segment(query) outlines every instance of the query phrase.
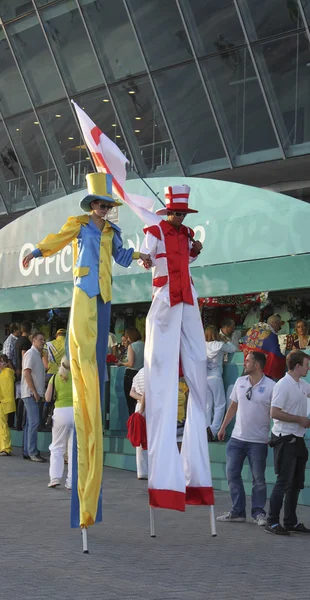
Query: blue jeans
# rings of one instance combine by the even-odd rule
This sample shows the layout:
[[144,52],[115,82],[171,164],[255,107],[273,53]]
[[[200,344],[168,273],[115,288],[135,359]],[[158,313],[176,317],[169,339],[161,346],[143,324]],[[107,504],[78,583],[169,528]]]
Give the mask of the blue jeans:
[[266,514],[264,509],[267,497],[267,489],[265,479],[266,460],[268,451],[268,445],[263,443],[246,442],[231,438],[227,444],[226,449],[226,473],[232,501],[232,515],[242,517],[246,517],[246,499],[245,492],[241,475],[244,462],[247,457],[248,459],[252,475],[252,507],[251,511],[252,517],[262,514]]
[[40,420],[39,405],[32,396],[31,397],[23,398],[24,405],[26,409],[26,421],[24,429],[23,447],[23,451],[24,455],[32,456],[36,456],[38,454],[37,443],[37,431],[40,424]]

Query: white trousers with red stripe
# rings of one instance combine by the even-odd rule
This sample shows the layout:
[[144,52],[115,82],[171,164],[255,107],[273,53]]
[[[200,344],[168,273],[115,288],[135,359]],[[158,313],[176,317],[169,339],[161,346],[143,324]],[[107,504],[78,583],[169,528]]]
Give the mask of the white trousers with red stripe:
[[[185,504],[214,504],[213,490],[211,477],[205,417],[206,411],[207,371],[205,342],[202,324],[197,302],[193,306],[183,303],[171,307],[165,302],[155,297],[147,317],[146,328],[145,358],[144,365],[149,477],[149,498],[151,506],[181,510],[185,510]],[[186,422],[183,438],[181,456],[176,443],[176,433],[178,398],[179,362],[180,355],[184,374],[189,390]]]

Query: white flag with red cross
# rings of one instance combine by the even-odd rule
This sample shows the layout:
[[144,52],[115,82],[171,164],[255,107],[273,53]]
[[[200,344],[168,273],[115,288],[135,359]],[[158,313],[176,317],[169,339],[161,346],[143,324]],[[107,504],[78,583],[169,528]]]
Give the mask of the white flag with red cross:
[[84,138],[96,166],[97,171],[112,174],[113,178],[113,192],[131,208],[143,222],[149,226],[159,223],[162,219],[159,215],[153,214],[152,209],[154,204],[154,200],[150,198],[134,194],[129,194],[124,191],[124,187],[126,179],[126,164],[128,160],[115,143],[111,140],[100,130],[83,110],[72,100],[76,112]]

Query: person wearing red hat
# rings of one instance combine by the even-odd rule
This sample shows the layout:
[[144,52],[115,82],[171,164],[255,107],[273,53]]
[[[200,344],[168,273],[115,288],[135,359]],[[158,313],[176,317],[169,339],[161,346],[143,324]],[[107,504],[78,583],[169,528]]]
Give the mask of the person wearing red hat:
[[[147,317],[144,367],[149,468],[149,506],[185,511],[185,504],[199,504],[214,505],[214,500],[210,469],[206,428],[206,407],[207,369],[204,334],[195,291],[188,266],[200,253],[203,245],[198,241],[194,241],[194,231],[182,224],[187,214],[199,212],[188,207],[189,188],[186,184],[165,188],[166,207],[156,212],[160,215],[167,215],[167,219],[144,229],[145,237],[140,251],[151,256],[153,271],[153,301]],[[186,421],[180,456],[175,440],[175,430],[177,418],[178,398],[179,357],[189,390]]]

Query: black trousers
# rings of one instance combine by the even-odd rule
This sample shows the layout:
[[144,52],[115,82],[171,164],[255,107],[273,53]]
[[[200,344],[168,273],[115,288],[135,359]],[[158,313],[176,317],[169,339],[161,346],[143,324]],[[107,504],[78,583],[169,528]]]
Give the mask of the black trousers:
[[124,382],[124,391],[127,403],[128,410],[129,414],[129,416],[133,414],[135,411],[136,404],[136,400],[131,397],[130,398],[130,393],[134,376],[138,373],[138,371],[133,369],[128,369],[128,367],[125,371]]
[[[306,465],[308,457],[308,452],[303,438],[293,437],[292,440],[278,443],[274,446],[275,466],[275,470],[277,474],[277,480],[272,492],[269,505],[269,512],[267,521],[269,525],[279,524],[280,520],[280,512],[284,501],[284,510],[283,523],[285,527],[294,527],[298,522],[296,511],[300,491],[304,486],[304,480]],[[271,439],[278,442],[280,439],[272,434]]]
[[23,429],[24,417],[24,404],[22,399],[18,398],[17,400],[16,398],[16,419],[15,426],[16,430],[21,430]]

